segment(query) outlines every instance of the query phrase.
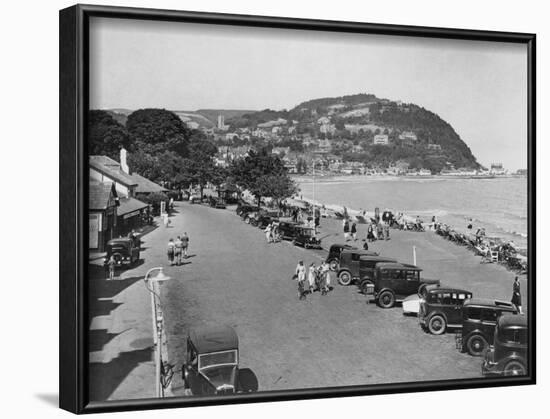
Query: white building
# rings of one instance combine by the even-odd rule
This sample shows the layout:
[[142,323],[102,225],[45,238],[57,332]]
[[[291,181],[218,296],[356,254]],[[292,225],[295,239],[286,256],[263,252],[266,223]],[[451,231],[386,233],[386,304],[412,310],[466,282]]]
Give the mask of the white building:
[[374,136],[373,143],[375,145],[388,145],[389,143],[389,139],[388,135],[383,134],[379,134]]

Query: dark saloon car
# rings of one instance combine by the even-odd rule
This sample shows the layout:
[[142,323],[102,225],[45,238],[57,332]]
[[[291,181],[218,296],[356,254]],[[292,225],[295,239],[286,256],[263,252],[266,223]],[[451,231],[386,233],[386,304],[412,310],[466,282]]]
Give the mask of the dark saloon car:
[[326,263],[328,263],[331,270],[334,271],[338,270],[340,257],[342,250],[358,250],[357,247],[346,244],[334,244],[329,248],[329,253],[326,259]]
[[355,280],[360,280],[360,258],[366,256],[378,256],[378,253],[371,251],[359,249],[343,249],[340,254],[339,265],[337,272],[338,282],[342,285],[346,286],[351,284]]
[[310,248],[321,249],[321,240],[316,237],[315,228],[309,227],[300,226],[296,228],[296,235],[292,243],[295,245],[301,246],[307,249]]
[[456,348],[463,352],[467,352],[473,356],[482,356],[489,346],[493,344],[495,328],[499,317],[503,314],[517,314],[517,309],[515,305],[509,302],[496,300],[473,298],[465,301],[462,312],[463,317],[462,324],[462,329],[456,332]]
[[106,253],[105,264],[113,256],[117,266],[126,265],[132,265],[140,260],[140,245],[137,243],[138,241],[131,238],[118,238],[108,241],[106,248]]
[[527,374],[528,368],[527,348],[528,344],[528,331],[527,318],[522,315],[511,315],[505,314],[498,319],[495,331],[494,340],[494,344],[486,351],[484,361],[482,365],[482,373],[486,376],[522,376]]
[[420,310],[418,316],[419,323],[423,328],[428,330],[431,334],[438,335],[444,334],[447,328],[458,328],[462,327],[463,315],[462,311],[465,301],[472,297],[472,293],[466,290],[444,287],[427,289],[422,302],[420,304]]
[[287,240],[294,240],[296,237],[298,233],[298,229],[300,226],[300,224],[289,221],[280,221],[278,225],[278,229],[279,233],[280,234],[282,239]]
[[376,264],[372,280],[366,280],[365,288],[367,295],[373,295],[380,307],[385,308],[390,308],[394,306],[396,302],[401,301],[409,295],[417,293],[422,293],[424,288],[428,285],[435,284],[439,284],[439,280],[425,279],[420,277],[421,269],[414,265],[394,262],[381,262]]
[[239,355],[238,338],[234,329],[228,326],[210,326],[191,330],[187,339],[187,350],[186,361],[182,368],[184,384],[187,393],[194,395],[208,395],[231,394],[238,391],[239,369]]
[[377,255],[369,256],[364,255],[360,257],[359,264],[359,278],[360,276],[359,286],[361,290],[364,294],[369,294],[369,285],[374,284],[374,280],[375,270],[377,263],[388,262],[397,262],[397,259]]
[[258,207],[254,205],[240,204],[239,204],[236,209],[236,214],[242,217],[243,214],[249,212],[254,211],[258,209]]
[[249,214],[250,220],[250,224],[258,227],[264,230],[269,224],[273,223],[277,223],[279,220],[278,215],[278,211],[259,210],[260,211]]

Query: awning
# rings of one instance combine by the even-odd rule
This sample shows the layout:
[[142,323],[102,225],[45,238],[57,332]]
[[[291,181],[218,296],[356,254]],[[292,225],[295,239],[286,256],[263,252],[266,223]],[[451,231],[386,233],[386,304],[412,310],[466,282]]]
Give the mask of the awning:
[[120,204],[117,208],[117,216],[126,219],[140,214],[141,211],[149,206],[149,205],[137,199],[133,198],[120,198]]

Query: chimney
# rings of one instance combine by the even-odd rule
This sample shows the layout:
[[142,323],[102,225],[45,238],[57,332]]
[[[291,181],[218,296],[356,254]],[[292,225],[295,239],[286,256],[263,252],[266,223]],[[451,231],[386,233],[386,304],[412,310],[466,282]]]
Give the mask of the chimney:
[[130,171],[127,162],[127,150],[123,148],[121,148],[120,153],[120,163],[122,171],[126,173],[126,174],[130,174]]

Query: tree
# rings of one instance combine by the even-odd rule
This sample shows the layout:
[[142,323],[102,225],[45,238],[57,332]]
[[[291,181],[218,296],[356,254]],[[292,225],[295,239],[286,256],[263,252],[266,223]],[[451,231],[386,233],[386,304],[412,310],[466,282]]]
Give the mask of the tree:
[[248,156],[234,162],[231,168],[231,172],[237,185],[253,194],[260,207],[261,197],[269,197],[278,200],[291,196],[298,190],[294,182],[288,175],[288,173],[283,163],[279,157],[268,153],[266,149],[263,149],[258,152],[250,151]]
[[119,162],[120,148],[128,148],[129,144],[129,138],[126,128],[115,120],[108,112],[101,110],[92,110],[89,112],[88,125],[88,143],[90,155],[102,155],[107,156]]
[[182,157],[187,157],[188,153],[188,145],[191,132],[178,116],[171,112],[163,109],[142,109],[136,111],[129,115],[126,124],[128,134],[132,140],[133,150],[131,151],[141,150],[149,154],[154,155],[166,151],[172,151],[178,154]]

